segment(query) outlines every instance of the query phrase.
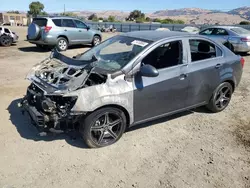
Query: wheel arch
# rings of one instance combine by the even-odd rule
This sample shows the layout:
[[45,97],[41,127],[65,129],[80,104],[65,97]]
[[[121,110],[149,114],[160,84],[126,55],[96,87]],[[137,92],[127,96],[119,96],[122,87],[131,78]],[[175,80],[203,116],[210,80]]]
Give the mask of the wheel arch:
[[65,35],[60,35],[56,38],[58,39],[59,38],[65,38],[68,42],[69,44],[69,40],[67,36]]
[[102,36],[100,34],[96,33],[93,35],[92,41],[96,35],[97,36],[100,37],[100,38],[102,42]]
[[231,84],[233,91],[234,93],[236,85],[234,80],[230,79],[227,79],[225,80],[221,83],[226,82],[227,82]]
[[[122,110],[124,112],[126,119],[127,126],[126,124],[127,127],[130,125],[131,119],[130,115],[127,109],[124,107],[120,105],[116,104],[108,104],[103,106],[102,106],[95,109],[94,111],[96,111],[103,108],[110,107],[116,108]],[[89,113],[91,113],[90,111]]]

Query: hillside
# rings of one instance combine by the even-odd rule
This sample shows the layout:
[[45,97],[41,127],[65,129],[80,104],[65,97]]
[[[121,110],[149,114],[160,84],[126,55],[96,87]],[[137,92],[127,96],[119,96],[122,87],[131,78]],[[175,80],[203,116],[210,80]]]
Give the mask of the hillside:
[[234,9],[228,12],[230,14],[240,15],[240,16],[245,18],[249,20],[250,18],[250,7],[243,7],[235,9]]
[[[245,21],[250,19],[250,7],[241,7],[227,12],[223,12],[218,10],[212,10],[197,8],[187,8],[168,10],[161,10],[151,13],[147,13],[146,16],[152,18],[158,18],[162,19],[167,18],[176,19],[180,19],[184,21],[188,24],[229,24],[227,25],[233,24],[237,24],[242,21]],[[92,14],[95,13],[98,17],[107,18],[111,15],[116,17],[117,20],[125,20],[126,16],[127,18],[129,14],[129,12],[120,11],[114,10],[110,10],[108,11],[75,11],[74,13],[78,15],[79,16],[87,18],[88,17]]]

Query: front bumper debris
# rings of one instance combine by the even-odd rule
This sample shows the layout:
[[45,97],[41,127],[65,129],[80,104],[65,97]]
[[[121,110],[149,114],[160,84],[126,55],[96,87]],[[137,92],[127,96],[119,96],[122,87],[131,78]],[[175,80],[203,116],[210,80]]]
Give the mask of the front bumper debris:
[[64,98],[60,96],[45,96],[33,83],[28,87],[26,95],[19,104],[19,106],[22,110],[23,114],[28,114],[30,118],[33,125],[38,128],[39,131],[44,132],[49,132],[60,133],[65,132],[76,129],[76,125],[79,119],[84,114],[80,113],[75,113],[71,112],[71,109],[75,103],[76,99],[74,98]]

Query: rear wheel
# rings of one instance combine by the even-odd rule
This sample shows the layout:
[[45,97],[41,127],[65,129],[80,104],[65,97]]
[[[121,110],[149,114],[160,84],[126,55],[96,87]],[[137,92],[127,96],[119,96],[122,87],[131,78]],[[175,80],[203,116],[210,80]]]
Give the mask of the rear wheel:
[[6,35],[2,35],[0,38],[0,44],[5,47],[7,47],[11,45],[12,43],[12,38],[11,37]]
[[233,91],[233,88],[231,84],[227,82],[224,82],[218,86],[214,92],[214,93],[211,99],[210,100],[209,105],[208,103],[207,108],[211,111],[217,113],[215,112],[220,112],[224,110],[228,105],[230,103]]
[[126,126],[126,119],[125,115],[123,111],[119,109],[111,107],[106,107],[95,111],[85,118],[80,128],[80,131],[86,144],[91,148],[95,148],[104,147],[112,144],[118,141],[121,137],[125,130]]
[[68,48],[68,42],[66,38],[62,37],[61,37],[57,39],[57,43],[56,46],[59,51],[66,51]]

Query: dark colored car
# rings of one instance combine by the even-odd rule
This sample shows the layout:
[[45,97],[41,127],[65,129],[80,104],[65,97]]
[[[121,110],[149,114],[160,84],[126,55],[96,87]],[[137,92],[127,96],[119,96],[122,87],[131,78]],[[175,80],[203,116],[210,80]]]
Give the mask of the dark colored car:
[[30,115],[35,125],[45,131],[60,132],[70,130],[79,130],[89,147],[103,147],[114,143],[120,139],[126,128],[145,122],[200,106],[205,106],[213,112],[220,112],[228,106],[234,91],[241,79],[244,63],[244,59],[236,55],[223,45],[203,36],[181,32],[159,31],[142,31],[122,34],[109,39],[88,51],[73,58],[66,57],[57,51],[52,52],[51,56],[33,68],[27,78],[33,83],[28,87],[27,94],[21,104]]

